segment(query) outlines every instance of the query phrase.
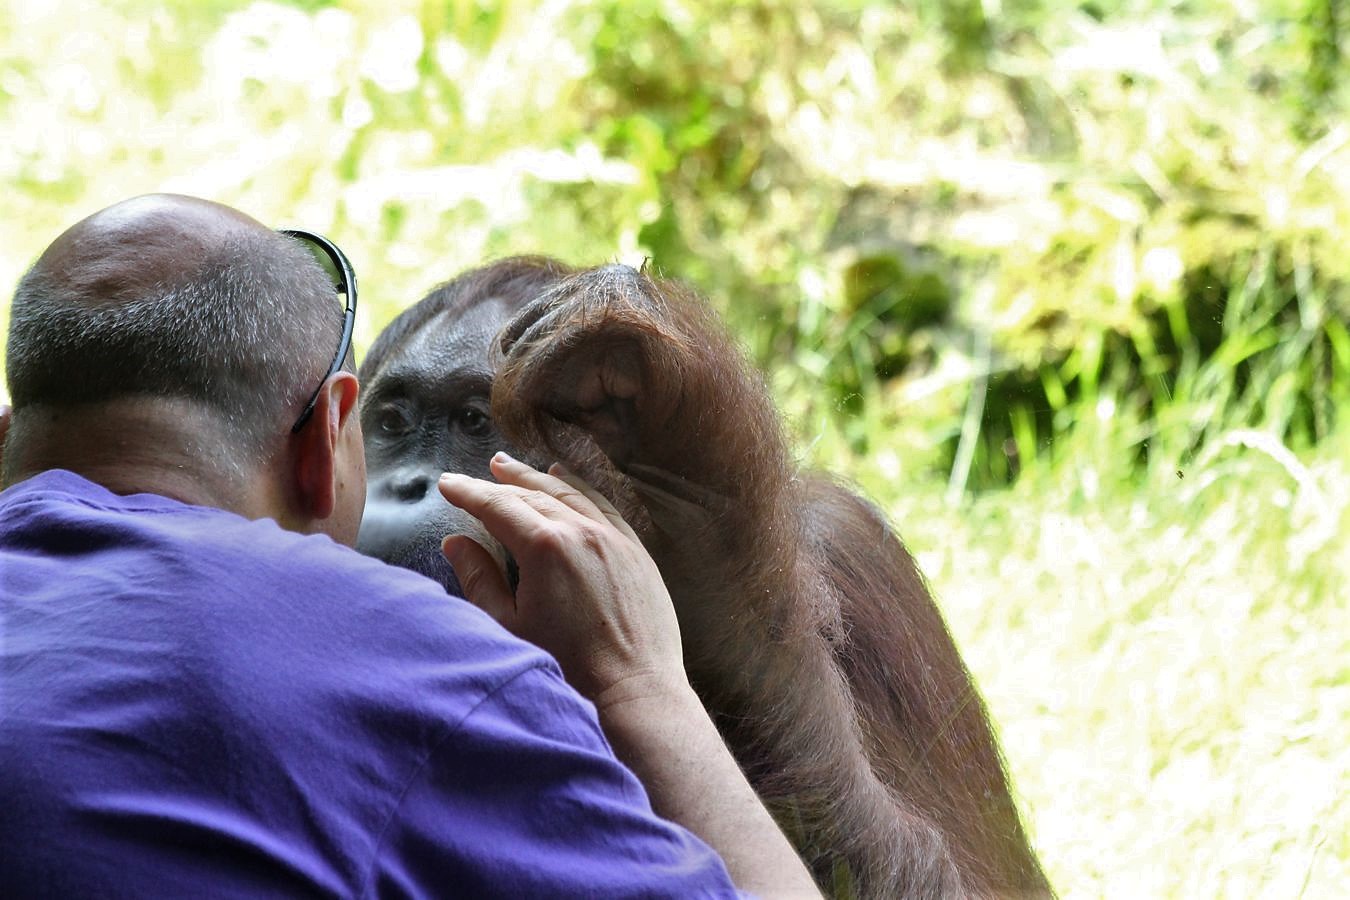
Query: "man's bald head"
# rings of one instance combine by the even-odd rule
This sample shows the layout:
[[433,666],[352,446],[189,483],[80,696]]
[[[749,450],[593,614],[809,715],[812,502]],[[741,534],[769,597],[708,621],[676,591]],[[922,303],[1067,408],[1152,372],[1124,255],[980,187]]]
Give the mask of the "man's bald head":
[[202,260],[217,253],[228,239],[271,232],[261,223],[232,208],[211,201],[179,195],[150,194],[123,201],[89,216],[62,233],[39,258],[33,268],[73,298],[95,305],[111,305],[146,294],[164,284],[187,282],[198,272]]
[[245,451],[261,452],[291,422],[324,372],[341,329],[341,311],[329,280],[305,248],[236,210],[206,200],[163,194],[135,198],[109,207],[72,226],[52,243],[20,282],[12,305],[6,374],[18,423],[27,407],[68,408],[121,398],[153,397],[189,400],[213,412]]

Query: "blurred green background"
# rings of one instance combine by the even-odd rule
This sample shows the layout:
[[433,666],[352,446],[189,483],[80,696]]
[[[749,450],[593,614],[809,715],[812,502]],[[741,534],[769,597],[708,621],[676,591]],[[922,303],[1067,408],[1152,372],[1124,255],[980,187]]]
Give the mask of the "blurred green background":
[[0,8],[1,287],[5,294],[58,231],[109,203],[148,190],[180,191],[230,203],[267,222],[326,231],[354,258],[363,286],[357,346],[432,286],[477,263],[513,252],[548,252],[575,264],[643,260],[705,292],[764,370],[807,461],[851,477],[889,510],[924,566],[998,723],[1026,819],[1063,896],[1336,897],[1350,882],[1350,132],[1350,11],[1331,0],[789,2],[469,2],[255,2],[101,3],[7,0]]

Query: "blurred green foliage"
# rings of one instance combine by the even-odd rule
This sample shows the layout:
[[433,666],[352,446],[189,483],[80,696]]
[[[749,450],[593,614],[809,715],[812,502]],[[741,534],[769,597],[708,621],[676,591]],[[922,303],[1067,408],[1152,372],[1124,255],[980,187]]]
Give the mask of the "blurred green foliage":
[[1225,428],[1257,427],[1298,448],[1326,438],[1350,384],[1350,254],[1350,151],[1342,12],[1334,0],[1101,4],[946,2],[536,2],[54,3],[22,1],[0,9],[0,104],[14,138],[0,152],[7,203],[2,281],[11,284],[51,235],[78,216],[139,190],[172,189],[214,197],[265,218],[329,229],[357,258],[370,300],[359,323],[361,341],[433,284],[485,259],[514,252],[547,251],[577,263],[650,258],[659,270],[690,281],[711,297],[762,364],[802,436],[842,435],[820,452],[862,458],[883,441],[910,465],[949,478],[955,491],[997,485],[1056,457],[1056,447],[1104,403],[1138,421],[1121,453],[1172,470]]

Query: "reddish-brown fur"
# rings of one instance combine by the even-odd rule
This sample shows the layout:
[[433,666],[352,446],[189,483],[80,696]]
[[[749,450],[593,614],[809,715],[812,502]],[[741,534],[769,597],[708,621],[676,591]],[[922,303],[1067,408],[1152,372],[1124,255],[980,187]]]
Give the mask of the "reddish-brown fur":
[[[986,712],[932,597],[901,541],[874,507],[824,475],[798,470],[790,458],[779,417],[763,385],[705,303],[679,286],[618,265],[574,273],[550,260],[508,260],[465,277],[518,289],[523,310],[501,335],[492,398],[493,419],[516,446],[538,460],[559,458],[601,488],[634,525],[661,569],[678,610],[690,678],[748,776],[829,895],[868,898],[1048,895],[1049,888],[1019,820]],[[524,295],[533,273],[538,298]]]

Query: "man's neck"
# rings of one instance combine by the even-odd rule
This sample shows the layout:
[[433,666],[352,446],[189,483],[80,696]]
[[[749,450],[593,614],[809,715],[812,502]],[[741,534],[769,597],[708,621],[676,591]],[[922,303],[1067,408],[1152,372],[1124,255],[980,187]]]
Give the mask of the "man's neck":
[[130,398],[72,408],[29,407],[16,416],[6,443],[4,477],[5,487],[52,468],[72,471],[119,494],[154,493],[196,505],[226,509],[251,518],[280,518],[285,510],[275,489],[255,465],[242,464],[232,442],[210,415],[189,401],[159,398]]

